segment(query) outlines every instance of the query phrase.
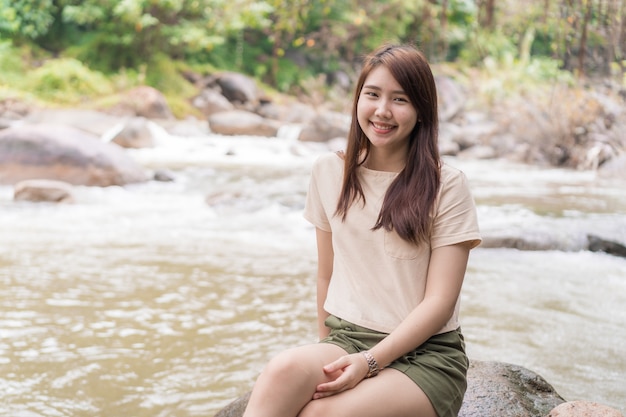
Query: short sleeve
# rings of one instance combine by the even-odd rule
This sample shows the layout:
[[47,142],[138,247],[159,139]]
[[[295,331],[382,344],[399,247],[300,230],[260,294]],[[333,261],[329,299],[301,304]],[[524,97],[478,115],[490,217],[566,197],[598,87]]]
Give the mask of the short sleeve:
[[465,174],[457,169],[445,165],[442,169],[442,181],[436,207],[431,236],[431,249],[435,248],[470,241],[472,248],[478,246],[482,240],[480,236],[475,204]]
[[323,180],[322,174],[324,173],[323,164],[321,159],[318,159],[313,166],[309,184],[309,188],[306,197],[303,217],[319,229],[329,232],[331,231],[328,215],[325,209],[322,192],[324,188],[322,184]]

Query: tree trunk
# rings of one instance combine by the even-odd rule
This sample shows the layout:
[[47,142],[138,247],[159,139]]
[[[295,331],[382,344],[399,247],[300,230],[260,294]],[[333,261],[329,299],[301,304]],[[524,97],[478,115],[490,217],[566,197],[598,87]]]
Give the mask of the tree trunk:
[[448,27],[448,0],[443,0],[441,7],[442,8],[441,12],[441,16],[440,20],[441,24],[440,36],[441,40],[441,49],[440,51],[442,60],[445,60],[448,53],[447,29]]
[[624,67],[624,54],[626,47],[626,0],[620,0],[620,18],[621,24],[619,30],[618,41],[615,50],[615,57],[619,65],[622,77],[619,79],[622,80],[623,79],[624,73],[626,70]]
[[486,0],[486,15],[485,26],[491,30],[493,30],[495,26],[495,18],[494,20],[495,12],[495,0]]
[[589,22],[591,18],[593,7],[592,0],[581,0],[581,6],[584,7],[586,2],[586,9],[583,20],[582,27],[582,32],[581,36],[579,49],[578,54],[578,67],[577,74],[579,78],[583,78],[585,74],[585,70],[584,66],[585,62],[585,58],[587,51],[587,46],[588,30]]

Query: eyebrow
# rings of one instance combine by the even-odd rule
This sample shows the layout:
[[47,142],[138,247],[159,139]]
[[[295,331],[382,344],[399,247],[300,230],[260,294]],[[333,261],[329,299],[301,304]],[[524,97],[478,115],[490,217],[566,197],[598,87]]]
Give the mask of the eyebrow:
[[[365,85],[361,88],[364,89],[371,89],[375,90],[380,91],[383,89],[375,85]],[[396,90],[391,92],[394,94],[397,94],[408,95],[404,90]]]

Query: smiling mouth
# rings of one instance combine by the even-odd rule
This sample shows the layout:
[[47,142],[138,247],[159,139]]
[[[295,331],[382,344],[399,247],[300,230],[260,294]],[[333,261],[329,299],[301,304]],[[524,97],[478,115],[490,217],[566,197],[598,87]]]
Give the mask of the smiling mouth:
[[387,124],[382,124],[374,122],[371,122],[372,126],[377,130],[382,131],[388,131],[392,130],[395,126]]

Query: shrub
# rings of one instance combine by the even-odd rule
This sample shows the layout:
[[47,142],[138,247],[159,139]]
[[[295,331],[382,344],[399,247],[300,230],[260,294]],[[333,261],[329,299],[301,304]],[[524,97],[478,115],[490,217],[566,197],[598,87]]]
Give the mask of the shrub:
[[113,87],[109,80],[102,74],[91,70],[75,59],[63,58],[46,62],[43,66],[28,73],[25,79],[23,88],[30,91],[41,99],[62,104],[74,104],[87,99],[113,93]]

